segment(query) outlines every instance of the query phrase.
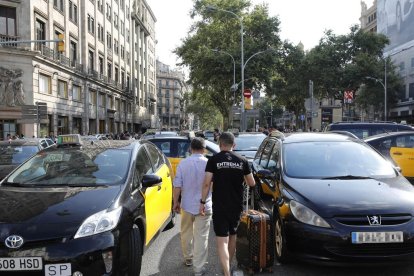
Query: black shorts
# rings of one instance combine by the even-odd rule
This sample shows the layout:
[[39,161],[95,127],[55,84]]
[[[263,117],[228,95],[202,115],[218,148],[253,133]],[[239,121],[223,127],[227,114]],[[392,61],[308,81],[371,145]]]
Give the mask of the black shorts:
[[237,233],[237,229],[239,225],[241,216],[241,213],[229,214],[226,213],[222,211],[214,210],[212,216],[214,232],[215,232],[216,236],[221,237],[227,237],[230,235],[234,235]]

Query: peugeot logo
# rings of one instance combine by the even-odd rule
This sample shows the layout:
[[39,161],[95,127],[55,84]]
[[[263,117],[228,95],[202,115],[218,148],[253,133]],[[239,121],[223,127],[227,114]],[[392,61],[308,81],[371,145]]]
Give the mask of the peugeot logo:
[[15,249],[19,248],[23,245],[24,241],[22,237],[17,235],[10,235],[12,236],[8,236],[5,240],[5,244],[8,248]]
[[381,225],[381,216],[377,215],[372,215],[374,216],[367,216],[369,224],[373,226]]

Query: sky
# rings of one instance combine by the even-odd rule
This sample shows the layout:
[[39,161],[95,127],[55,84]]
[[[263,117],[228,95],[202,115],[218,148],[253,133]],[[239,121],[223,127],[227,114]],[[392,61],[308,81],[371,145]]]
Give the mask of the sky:
[[[280,26],[280,38],[296,44],[300,42],[304,43],[305,50],[310,49],[317,45],[319,41],[324,35],[325,30],[331,29],[335,35],[349,34],[351,25],[360,24],[359,20],[361,13],[361,0],[251,0],[252,4],[268,3],[270,16],[279,16]],[[192,23],[189,13],[193,5],[193,0],[147,0],[157,20],[155,27],[156,37],[157,42],[156,49],[156,57],[162,62],[169,65],[174,69],[179,61],[172,50],[181,45],[182,39],[186,37],[188,31]],[[362,0],[368,5],[368,9],[372,5],[373,0]]]

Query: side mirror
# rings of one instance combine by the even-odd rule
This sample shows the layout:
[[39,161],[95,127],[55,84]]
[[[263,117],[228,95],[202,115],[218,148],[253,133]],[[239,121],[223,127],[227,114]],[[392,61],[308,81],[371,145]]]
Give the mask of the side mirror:
[[402,171],[401,167],[397,166],[395,166],[395,169],[400,173],[402,173]]
[[160,176],[151,174],[147,174],[143,176],[142,181],[142,187],[145,188],[152,187],[158,185],[162,183],[162,179]]

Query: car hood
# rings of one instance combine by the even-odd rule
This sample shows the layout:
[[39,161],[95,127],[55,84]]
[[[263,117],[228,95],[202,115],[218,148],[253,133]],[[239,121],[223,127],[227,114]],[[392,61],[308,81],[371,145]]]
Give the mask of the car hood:
[[290,194],[297,200],[313,210],[321,216],[327,218],[339,215],[355,215],[366,214],[368,211],[377,214],[412,214],[414,209],[414,187],[403,177],[400,176],[395,178],[378,180],[372,179],[348,180],[293,179],[289,178],[290,185],[287,186]]
[[25,233],[31,236],[44,235],[50,238],[54,235],[61,236],[74,235],[80,225],[86,218],[95,213],[108,208],[120,192],[120,186],[76,188],[26,188],[6,187],[0,187],[0,223],[1,227],[0,240],[3,240],[4,235],[20,233],[21,234]]
[[242,156],[243,156],[248,159],[254,159],[254,158],[256,154],[257,150],[252,151],[246,150],[247,151],[243,150],[235,150],[233,151]]

